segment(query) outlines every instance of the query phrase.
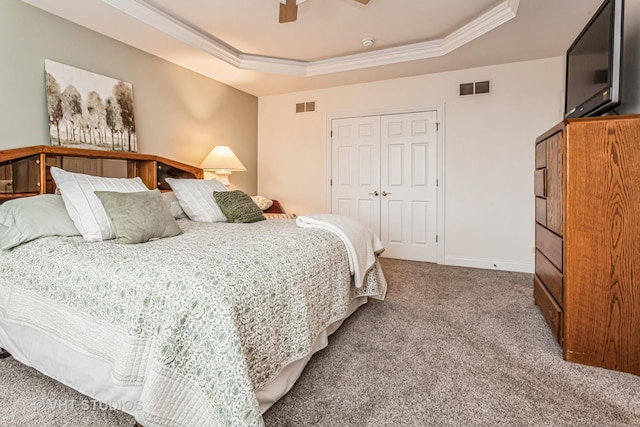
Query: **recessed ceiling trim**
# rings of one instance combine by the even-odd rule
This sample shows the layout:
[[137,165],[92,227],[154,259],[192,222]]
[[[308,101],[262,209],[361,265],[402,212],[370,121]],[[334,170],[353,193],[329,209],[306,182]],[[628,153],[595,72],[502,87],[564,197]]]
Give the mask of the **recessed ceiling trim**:
[[240,52],[225,44],[211,36],[185,23],[168,13],[142,0],[101,0],[105,3],[138,20],[153,27],[174,38],[203,51],[234,66],[239,68],[242,61],[240,56]]
[[512,19],[516,16],[520,0],[507,0],[487,12],[474,20],[470,23],[454,31],[445,37],[443,41],[445,53],[450,52],[468,43],[486,33],[496,28]]
[[391,48],[387,48],[364,53],[355,54],[311,62],[306,65],[307,76],[313,76],[377,66],[435,57],[444,55],[442,40],[437,40],[418,43]]
[[442,56],[456,49],[507,22],[516,16],[520,0],[505,0],[487,12],[441,39],[388,48],[316,61],[303,61],[250,54],[241,52],[210,35],[188,24],[143,0],[101,0],[105,3],[140,21],[145,23],[191,46],[201,50],[239,69],[300,76],[314,76],[410,61]]
[[363,53],[316,61],[307,63],[307,76],[312,76],[365,68],[436,57],[445,55],[501,25],[515,17],[519,4],[519,0],[507,0],[452,33],[441,39],[411,44],[393,48],[389,48]]
[[240,64],[238,68],[246,70],[250,70],[274,73],[291,75],[304,76],[308,75],[307,71],[308,63],[303,61],[291,60],[258,55],[248,54],[239,54]]

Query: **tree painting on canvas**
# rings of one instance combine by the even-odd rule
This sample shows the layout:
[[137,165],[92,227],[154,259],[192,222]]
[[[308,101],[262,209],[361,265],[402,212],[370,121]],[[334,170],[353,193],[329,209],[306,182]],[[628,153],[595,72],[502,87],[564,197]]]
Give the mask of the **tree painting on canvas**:
[[45,60],[46,88],[51,145],[57,145],[80,148],[133,152],[137,152],[137,142],[134,116],[132,84],[49,60]]

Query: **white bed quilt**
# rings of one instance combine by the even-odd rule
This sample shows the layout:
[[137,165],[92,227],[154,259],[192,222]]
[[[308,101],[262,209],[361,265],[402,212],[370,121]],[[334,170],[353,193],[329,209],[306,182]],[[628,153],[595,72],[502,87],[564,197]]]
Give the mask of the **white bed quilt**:
[[122,245],[112,241],[88,243],[77,237],[56,237],[40,239],[0,254],[0,315],[4,321],[36,328],[113,366],[113,383],[141,387],[140,406],[134,415],[144,426],[169,426],[264,425],[254,391],[270,382],[284,366],[309,352],[318,333],[331,323],[346,316],[350,300],[359,296],[385,297],[386,283],[378,263],[368,274],[362,288],[353,287],[344,245],[335,235],[323,230],[297,227],[294,220],[264,221],[252,224],[202,223],[180,220],[183,235],[138,245]]

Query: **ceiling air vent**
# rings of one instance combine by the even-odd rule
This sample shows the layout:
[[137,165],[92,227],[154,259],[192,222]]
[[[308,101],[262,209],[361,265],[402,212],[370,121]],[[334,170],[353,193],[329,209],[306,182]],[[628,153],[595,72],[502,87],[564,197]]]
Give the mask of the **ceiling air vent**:
[[491,94],[491,83],[488,79],[487,81],[483,81],[472,83],[464,83],[460,84],[460,88],[459,90],[460,96],[476,95],[483,94]]
[[316,102],[314,101],[309,101],[311,102],[296,103],[296,109],[295,107],[296,113],[312,112],[316,112]]

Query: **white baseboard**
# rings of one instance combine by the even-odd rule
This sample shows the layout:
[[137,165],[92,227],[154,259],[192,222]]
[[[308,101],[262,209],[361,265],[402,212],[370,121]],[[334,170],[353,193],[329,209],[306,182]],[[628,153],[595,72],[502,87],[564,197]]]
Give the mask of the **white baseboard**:
[[446,265],[477,268],[497,270],[519,272],[530,273],[534,273],[535,267],[533,263],[518,263],[507,261],[483,259],[460,257],[449,257],[445,256],[444,263]]

